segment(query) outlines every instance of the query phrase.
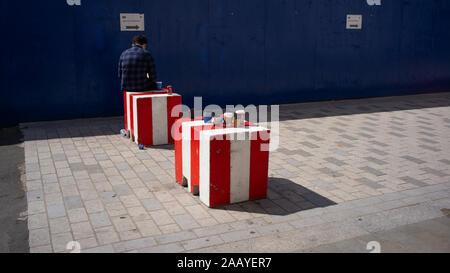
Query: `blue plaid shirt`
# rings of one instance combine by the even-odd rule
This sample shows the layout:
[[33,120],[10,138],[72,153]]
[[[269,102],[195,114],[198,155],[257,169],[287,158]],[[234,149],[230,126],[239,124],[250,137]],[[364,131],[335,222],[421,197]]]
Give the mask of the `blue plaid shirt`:
[[[154,60],[150,52],[145,50],[139,46],[133,46],[133,47],[123,52],[120,58],[119,65],[119,76],[121,80],[121,87],[123,91],[129,91],[134,92],[156,90],[156,85],[157,75]],[[150,76],[147,79],[147,73]]]

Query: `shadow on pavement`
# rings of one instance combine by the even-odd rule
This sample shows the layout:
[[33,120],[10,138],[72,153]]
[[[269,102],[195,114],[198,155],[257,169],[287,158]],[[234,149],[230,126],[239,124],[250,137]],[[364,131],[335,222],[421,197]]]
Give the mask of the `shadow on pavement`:
[[24,140],[27,141],[42,140],[64,138],[95,137],[97,136],[102,137],[114,135],[120,135],[120,130],[123,129],[124,125],[123,117],[112,117],[108,118],[83,119],[77,120],[66,120],[46,122],[26,123],[20,125],[20,129],[24,132]]
[[169,144],[165,145],[160,145],[148,147],[145,147],[146,150],[169,150],[174,151],[175,149],[175,148],[174,144]]
[[278,215],[282,216],[292,214],[297,212],[321,207],[325,207],[335,205],[336,203],[288,179],[282,178],[269,178],[268,191],[268,198],[235,204],[214,208],[215,209],[219,209],[233,211],[244,211],[254,213],[272,215]]

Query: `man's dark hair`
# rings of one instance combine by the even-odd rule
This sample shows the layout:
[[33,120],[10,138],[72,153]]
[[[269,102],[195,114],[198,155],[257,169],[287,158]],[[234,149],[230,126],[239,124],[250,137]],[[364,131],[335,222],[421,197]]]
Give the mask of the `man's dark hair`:
[[144,35],[138,35],[133,38],[133,44],[142,45],[148,44],[148,40],[146,36]]

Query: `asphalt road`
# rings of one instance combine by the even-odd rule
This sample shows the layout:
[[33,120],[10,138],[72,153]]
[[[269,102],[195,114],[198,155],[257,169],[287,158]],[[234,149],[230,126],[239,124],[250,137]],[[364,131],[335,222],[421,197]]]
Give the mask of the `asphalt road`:
[[24,164],[25,160],[23,143],[22,138],[23,137],[18,127],[4,128],[0,129],[0,253],[22,253],[29,252],[27,218],[26,214],[27,208],[27,201],[21,176],[24,172]]

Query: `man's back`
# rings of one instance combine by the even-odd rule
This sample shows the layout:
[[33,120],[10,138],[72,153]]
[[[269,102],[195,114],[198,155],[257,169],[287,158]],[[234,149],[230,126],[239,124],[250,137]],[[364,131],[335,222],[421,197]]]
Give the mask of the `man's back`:
[[[121,79],[121,86],[123,91],[147,91],[156,89],[156,84],[157,76],[155,67],[154,60],[150,53],[139,46],[133,46],[133,47],[123,52],[120,58],[119,65],[119,76]],[[147,79],[147,73],[150,76]]]

